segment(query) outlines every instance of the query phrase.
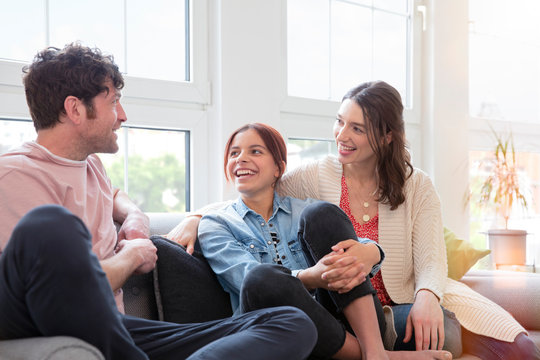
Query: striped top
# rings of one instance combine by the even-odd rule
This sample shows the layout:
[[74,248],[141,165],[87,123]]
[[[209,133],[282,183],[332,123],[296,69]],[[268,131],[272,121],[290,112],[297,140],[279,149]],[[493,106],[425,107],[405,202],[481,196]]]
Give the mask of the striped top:
[[[441,301],[442,306],[455,313],[462,326],[472,332],[505,341],[513,341],[517,335],[525,330],[512,316],[498,305],[474,291],[462,283],[448,278],[440,200],[429,177],[419,169],[415,169],[412,175],[405,184],[405,193],[406,201],[392,212],[389,205],[379,204],[379,224],[378,231],[379,243],[385,251],[386,257],[381,270],[382,277],[387,291],[392,301],[398,304],[414,302],[416,294],[420,289],[428,289],[438,296]],[[278,189],[279,194],[302,198],[310,197],[323,200],[340,205],[342,168],[336,157],[329,156],[322,160],[303,164],[297,168],[285,174],[279,184]]]

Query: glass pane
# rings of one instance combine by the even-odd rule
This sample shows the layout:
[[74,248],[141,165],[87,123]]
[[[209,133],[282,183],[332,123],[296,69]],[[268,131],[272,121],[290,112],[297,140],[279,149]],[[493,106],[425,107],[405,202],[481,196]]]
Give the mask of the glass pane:
[[164,211],[169,212],[181,212],[186,210],[186,132],[180,131],[174,131],[139,129],[132,128],[128,130],[128,194],[143,211],[158,212]]
[[[171,0],[155,0],[151,2],[144,0],[130,0],[127,4],[127,73],[132,76],[175,81],[184,81],[188,79],[186,72],[186,64],[185,1]],[[157,65],[158,61],[160,66],[151,66],[152,64]]]
[[373,42],[374,46],[373,67],[373,80],[383,80],[395,87],[400,92],[402,99],[406,99],[407,90],[407,18],[404,16],[391,14],[379,11],[374,11],[374,38]]
[[373,0],[373,6],[379,9],[382,9],[400,13],[404,14],[407,12],[408,6],[408,0]]
[[49,0],[50,26],[50,45],[57,47],[62,48],[68,43],[76,41],[80,41],[85,45],[98,48],[104,53],[114,55],[115,61],[123,72],[125,69],[124,34],[124,9],[122,0],[104,0],[82,1],[60,0]]
[[23,142],[35,140],[36,134],[32,121],[16,121],[6,120],[0,119],[0,154],[4,153],[13,148],[20,146]]
[[287,17],[288,85],[288,95],[314,98],[329,99],[329,33],[328,0],[287,0]]
[[470,107],[469,111],[472,116],[503,119],[508,121],[540,123],[540,23],[537,18],[540,11],[540,2],[519,0],[515,2],[496,0],[492,1],[470,0],[470,8],[469,55]]
[[288,0],[288,27],[287,31],[288,47],[288,95],[320,99],[340,100],[345,92],[359,83],[377,79],[385,80],[395,86],[401,93],[405,103],[409,103],[407,98],[408,94],[409,62],[407,58],[409,41],[408,22],[408,0],[389,0],[377,2],[384,11],[372,7],[370,0],[361,1],[321,0]]
[[306,139],[289,138],[287,146],[288,154],[287,169],[292,169],[304,162],[322,158],[329,154],[337,154],[337,150],[335,142],[332,140]]
[[373,46],[372,39],[372,11],[368,8],[347,3],[334,1],[331,10],[332,17],[331,30],[330,28],[332,47],[331,72],[331,99],[339,101],[349,89],[363,82],[372,80],[372,50]]
[[46,46],[45,11],[45,2],[41,0],[17,0],[19,1],[0,0],[0,37],[0,58],[21,61],[30,62],[38,51]]

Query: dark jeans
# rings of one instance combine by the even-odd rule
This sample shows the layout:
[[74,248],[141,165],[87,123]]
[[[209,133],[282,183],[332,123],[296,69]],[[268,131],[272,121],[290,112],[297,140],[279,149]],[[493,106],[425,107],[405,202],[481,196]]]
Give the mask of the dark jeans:
[[[345,329],[348,325],[342,311],[348,305],[356,299],[365,296],[373,296],[380,324],[373,324],[375,330],[384,333],[385,327],[384,317],[381,305],[369,280],[364,282],[347,293],[343,294],[318,288],[315,293],[316,301],[306,289],[300,280],[290,275],[290,270],[278,265],[263,264],[251,270],[244,280],[241,291],[241,311],[250,311],[267,307],[289,305],[294,306],[304,311],[316,325],[318,333],[318,340],[312,354],[312,358],[329,358],[333,355],[343,346],[345,339]],[[345,213],[337,206],[324,202],[317,202],[306,207],[302,213],[300,222],[299,237],[309,265],[315,265],[319,259],[332,251],[330,247],[343,240],[357,238],[352,224]]]
[[262,310],[237,317],[196,324],[179,324],[140,319],[120,314],[117,310],[110,286],[97,258],[91,251],[91,236],[81,220],[63,208],[55,205],[47,205],[36,208],[23,217],[16,227],[8,244],[0,257],[0,339],[64,335],[77,337],[97,347],[107,359],[254,359],[305,358],[310,352],[315,342],[316,334],[313,324],[301,311],[288,307]]

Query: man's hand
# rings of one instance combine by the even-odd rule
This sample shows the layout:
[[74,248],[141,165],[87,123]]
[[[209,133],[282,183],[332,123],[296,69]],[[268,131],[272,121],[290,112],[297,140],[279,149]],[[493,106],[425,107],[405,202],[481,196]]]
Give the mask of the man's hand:
[[444,329],[443,312],[437,297],[431,291],[422,289],[418,292],[414,303],[407,318],[406,330],[404,340],[405,343],[410,341],[412,337],[413,329],[415,338],[416,350],[442,350],[445,338]]
[[124,240],[120,241],[117,248],[117,252],[120,256],[126,254],[137,266],[134,271],[135,274],[144,274],[154,269],[157,259],[157,249],[150,239],[137,238],[139,239]]
[[140,211],[131,211],[126,217],[121,226],[120,230],[118,234],[118,241],[125,240],[137,239],[141,238],[145,239],[149,238],[150,234],[149,225],[149,217]]
[[186,248],[186,253],[193,254],[194,249],[194,245],[197,239],[198,229],[201,217],[196,215],[192,215],[185,218],[173,229],[166,235],[168,239],[178,243]]

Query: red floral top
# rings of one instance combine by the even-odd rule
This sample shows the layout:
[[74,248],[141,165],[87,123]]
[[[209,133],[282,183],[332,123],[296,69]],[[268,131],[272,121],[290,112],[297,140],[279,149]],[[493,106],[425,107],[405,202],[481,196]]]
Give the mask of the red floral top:
[[[363,225],[359,224],[351,213],[348,190],[344,176],[341,177],[341,192],[340,207],[347,215],[351,221],[358,237],[368,238],[378,243],[378,214]],[[373,286],[377,292],[377,295],[382,305],[394,305],[394,304],[387,292],[382,279],[381,271],[379,271],[371,280]]]

